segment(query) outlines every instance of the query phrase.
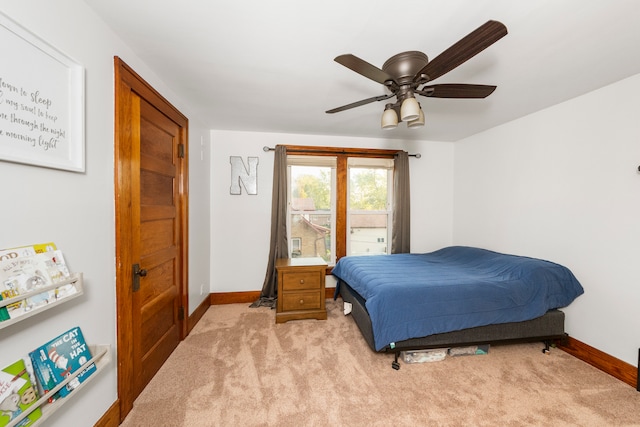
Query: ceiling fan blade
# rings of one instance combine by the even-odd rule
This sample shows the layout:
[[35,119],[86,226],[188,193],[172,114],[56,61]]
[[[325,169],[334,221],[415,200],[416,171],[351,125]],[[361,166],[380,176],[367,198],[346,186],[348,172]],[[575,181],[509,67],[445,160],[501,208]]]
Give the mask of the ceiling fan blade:
[[339,107],[327,111],[325,112],[331,114],[334,113],[339,112],[371,103],[371,102],[385,100],[395,95],[392,94],[384,95],[373,97],[359,101]]
[[426,86],[420,90],[414,92],[427,97],[444,98],[484,98],[493,93],[497,86],[488,85],[466,84],[438,84],[436,85]]
[[379,68],[351,54],[345,54],[337,57],[334,60],[344,66],[378,83],[383,84],[389,80],[393,81],[393,77],[388,74]]
[[419,79],[421,74],[426,74],[429,80],[433,80],[452,70],[473,57],[503,37],[507,34],[507,29],[505,25],[497,21],[490,20],[476,29],[440,54],[430,62],[416,75],[416,79]]

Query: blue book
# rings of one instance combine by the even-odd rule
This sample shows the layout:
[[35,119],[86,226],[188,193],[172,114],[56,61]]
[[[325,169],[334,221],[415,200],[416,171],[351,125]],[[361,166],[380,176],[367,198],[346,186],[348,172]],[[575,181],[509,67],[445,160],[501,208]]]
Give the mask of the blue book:
[[67,395],[77,387],[96,371],[95,363],[83,367],[92,357],[88,346],[79,327],[75,327],[34,350],[29,355],[32,361],[33,367],[45,393],[63,381],[69,376],[81,369],[83,370],[55,395],[51,398],[63,397]]

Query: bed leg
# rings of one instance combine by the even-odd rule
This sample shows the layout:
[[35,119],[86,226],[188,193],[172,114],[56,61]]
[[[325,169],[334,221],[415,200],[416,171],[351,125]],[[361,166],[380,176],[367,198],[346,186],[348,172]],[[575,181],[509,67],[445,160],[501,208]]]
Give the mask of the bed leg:
[[398,361],[400,353],[401,352],[395,352],[395,359],[392,363],[392,368],[396,370],[398,370],[400,369],[400,365]]

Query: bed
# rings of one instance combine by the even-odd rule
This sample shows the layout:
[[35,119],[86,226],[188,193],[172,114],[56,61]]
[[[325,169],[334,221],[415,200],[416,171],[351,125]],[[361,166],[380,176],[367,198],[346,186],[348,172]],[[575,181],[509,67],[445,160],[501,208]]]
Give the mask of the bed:
[[395,353],[394,369],[399,369],[398,358],[401,351],[432,348],[453,347],[514,341],[539,340],[546,343],[544,351],[548,351],[550,341],[566,338],[564,327],[564,314],[559,308],[565,307],[585,291],[569,269],[556,263],[534,258],[504,254],[480,248],[453,245],[430,253],[342,257],[331,272],[337,279],[335,298],[340,295],[345,303],[351,304],[351,313],[369,346],[376,352]]

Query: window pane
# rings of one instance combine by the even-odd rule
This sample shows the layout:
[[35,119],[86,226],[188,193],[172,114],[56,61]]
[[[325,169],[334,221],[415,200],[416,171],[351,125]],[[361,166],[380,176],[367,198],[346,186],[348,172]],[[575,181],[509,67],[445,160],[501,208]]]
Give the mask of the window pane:
[[321,257],[330,264],[333,262],[332,251],[332,224],[334,223],[332,187],[332,167],[301,166],[291,165],[290,170],[290,236],[291,257]]
[[328,262],[331,254],[331,228],[326,226],[330,224],[331,215],[310,215],[292,214],[290,222],[291,226],[291,238],[292,244],[291,258],[317,257],[321,257]]
[[291,198],[292,210],[308,211],[327,210],[331,210],[331,168],[327,167],[291,166]]
[[366,168],[352,168],[349,169],[350,182],[349,180],[350,191],[349,198],[350,210],[370,210],[383,211],[387,210],[387,199],[388,201],[387,191],[388,181],[387,176],[388,172],[386,169]]
[[368,161],[360,164],[350,158],[348,198],[348,214],[347,255],[376,255],[389,253],[390,249],[389,241],[391,223],[390,201],[392,178],[392,171],[384,163],[376,164],[377,159],[365,159]]
[[373,255],[386,254],[388,246],[388,214],[351,214],[349,218],[350,220],[350,233],[349,235],[350,245],[349,255]]

